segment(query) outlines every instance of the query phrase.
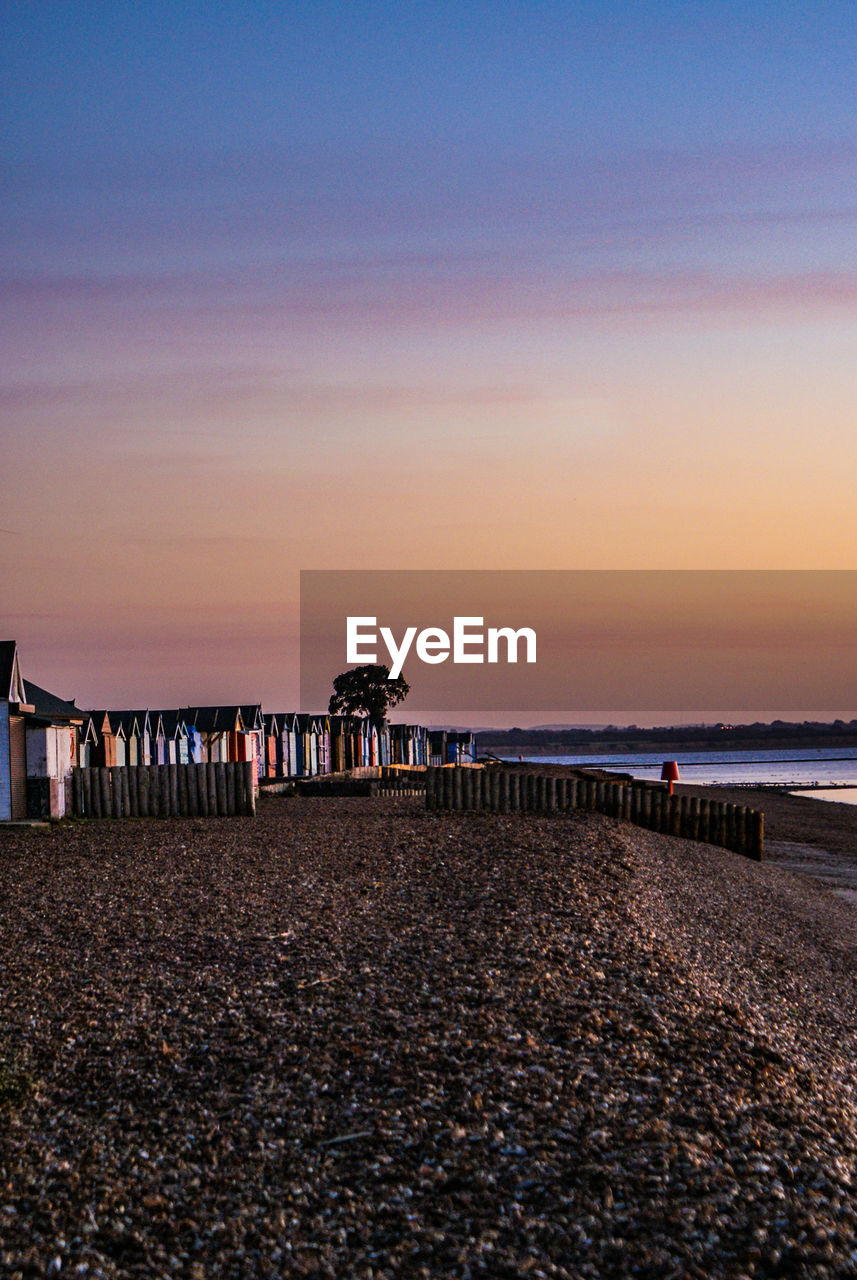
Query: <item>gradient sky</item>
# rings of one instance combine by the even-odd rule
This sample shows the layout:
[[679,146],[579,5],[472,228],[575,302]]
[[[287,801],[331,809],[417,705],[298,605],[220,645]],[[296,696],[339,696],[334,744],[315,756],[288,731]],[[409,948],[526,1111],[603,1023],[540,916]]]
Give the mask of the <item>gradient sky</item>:
[[271,708],[296,705],[298,571],[303,568],[857,568],[857,17],[848,3],[220,3],[81,3],[2,5],[2,305],[1,632],[19,641],[26,676],[86,705],[264,700]]

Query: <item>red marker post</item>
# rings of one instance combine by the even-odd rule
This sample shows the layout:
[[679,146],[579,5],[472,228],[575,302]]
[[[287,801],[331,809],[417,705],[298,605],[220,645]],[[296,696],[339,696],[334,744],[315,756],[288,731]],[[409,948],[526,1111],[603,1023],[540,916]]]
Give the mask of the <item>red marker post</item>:
[[675,782],[679,781],[679,769],[676,761],[666,761],[662,767],[661,780],[667,781],[669,784],[668,794],[672,796]]

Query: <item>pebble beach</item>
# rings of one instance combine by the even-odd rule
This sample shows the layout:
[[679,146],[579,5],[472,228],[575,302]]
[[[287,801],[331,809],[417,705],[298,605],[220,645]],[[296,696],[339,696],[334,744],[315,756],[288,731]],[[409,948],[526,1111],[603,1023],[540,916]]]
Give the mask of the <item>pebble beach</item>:
[[262,799],[255,819],[93,821],[0,836],[0,1275],[12,1277],[427,1277],[852,1277],[857,1274],[856,905],[788,864],[788,848],[822,847],[844,863],[857,854],[839,805],[775,796],[766,825],[773,855],[762,863],[590,814],[427,813],[419,797],[396,799]]

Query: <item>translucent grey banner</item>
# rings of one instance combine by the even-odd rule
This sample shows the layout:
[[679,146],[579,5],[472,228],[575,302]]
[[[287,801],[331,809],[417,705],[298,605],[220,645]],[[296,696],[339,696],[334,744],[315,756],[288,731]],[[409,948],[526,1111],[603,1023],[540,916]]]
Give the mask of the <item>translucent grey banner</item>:
[[352,666],[374,662],[393,668],[398,657],[411,692],[396,718],[462,722],[478,715],[486,724],[542,722],[640,724],[762,720],[847,719],[857,716],[857,571],[415,571],[304,571],[301,575],[301,702],[304,712],[326,711],[334,677]]

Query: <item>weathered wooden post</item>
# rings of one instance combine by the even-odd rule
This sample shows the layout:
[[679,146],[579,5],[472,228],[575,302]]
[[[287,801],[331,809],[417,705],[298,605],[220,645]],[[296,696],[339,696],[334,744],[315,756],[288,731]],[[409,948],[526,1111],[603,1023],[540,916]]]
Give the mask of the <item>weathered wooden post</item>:
[[680,838],[683,833],[683,814],[682,797],[678,795],[674,794],[671,812],[670,833]]
[[120,801],[120,812],[121,816],[127,818],[131,816],[129,773],[129,769],[126,767],[121,770],[119,781]]
[[[207,766],[207,774],[208,806],[209,816],[216,817],[218,812],[217,801],[216,778],[216,762],[210,762]],[[251,761],[243,762],[253,766],[255,762]]]
[[226,774],[227,764],[223,762],[219,762],[215,764],[215,781],[216,811],[219,816],[226,816],[228,812],[226,794]]
[[138,803],[137,766],[127,766],[125,772],[128,812],[128,816],[133,817],[137,817],[139,812]]
[[751,854],[752,858],[758,861],[763,861],[764,843],[764,813],[759,811],[752,811],[752,831]]
[[560,776],[556,778],[556,785],[557,807],[559,811],[563,812],[567,810],[568,806],[568,779],[564,776]]
[[445,792],[445,785],[444,770],[439,766],[434,766],[435,776],[434,788],[435,800],[435,809],[440,810],[446,809]]
[[198,765],[194,762],[187,764],[188,815],[191,817],[198,817],[200,813],[198,786]]
[[91,794],[91,784],[90,767],[81,768],[80,784],[82,811],[83,816],[89,818],[93,816]]
[[255,768],[255,762],[251,760],[243,763],[244,782],[244,786],[246,794],[246,812],[248,816],[255,816],[256,811]]
[[720,838],[719,843],[724,849],[727,845],[727,806],[726,802],[720,802],[719,808],[720,812],[719,824]]
[[178,765],[174,763],[170,763],[166,766],[168,777],[169,809],[171,816],[178,816],[180,812],[178,792]]
[[510,775],[508,770],[504,768],[501,772],[500,779],[499,806],[499,811],[506,814],[509,810],[510,792]]
[[145,818],[149,818],[149,770],[148,766],[137,766],[137,773],[138,799],[138,816]]
[[468,767],[461,768],[461,782],[462,804],[463,809],[469,811],[474,808],[473,799],[473,770]]
[[154,818],[158,817],[160,813],[160,797],[158,771],[157,765],[152,765],[146,766],[146,770],[148,777],[148,803],[149,811],[148,816]]
[[156,817],[158,813],[158,801],[156,779],[153,767],[150,765],[145,766],[140,766],[141,770],[144,775],[143,781],[145,786],[146,798],[146,817]]
[[435,811],[438,808],[436,786],[437,782],[437,772],[435,766],[429,766],[425,776],[426,788],[425,793],[427,810]]
[[88,793],[89,817],[101,818],[101,811],[100,778],[97,765],[87,769],[88,787]]
[[110,817],[112,812],[112,805],[110,781],[110,768],[101,766],[99,769],[99,785],[101,800],[101,806],[102,816],[106,818]]
[[490,811],[497,812],[499,808],[500,769],[496,766],[491,766],[488,770],[488,807]]
[[746,854],[746,806],[734,805],[734,812],[733,835],[733,851],[742,855]]
[[556,812],[557,808],[557,780],[555,776],[550,775],[546,778],[545,791],[545,807],[548,812]]
[[641,826],[648,828],[651,826],[651,791],[647,786],[643,786],[639,792],[639,821]]
[[188,766],[184,764],[176,765],[177,773],[177,811],[180,816],[185,817],[189,816],[188,775]]
[[745,856],[752,857],[754,840],[753,833],[753,811],[745,805],[742,810],[742,852]]
[[477,773],[476,783],[475,802],[479,810],[484,810],[490,808],[489,779],[489,773],[487,769],[483,768]]
[[706,797],[700,797],[699,806],[698,838],[701,842],[710,843],[710,800]]
[[223,796],[225,807],[224,813],[228,816],[235,816],[237,807],[236,799],[235,762],[226,762],[224,766],[223,783]]
[[194,765],[194,770],[196,786],[195,788],[197,804],[197,814],[201,817],[208,817],[208,800],[206,762],[200,762]]
[[722,848],[725,844],[725,803],[718,800],[715,804],[714,820],[713,825],[716,838],[715,843]]

